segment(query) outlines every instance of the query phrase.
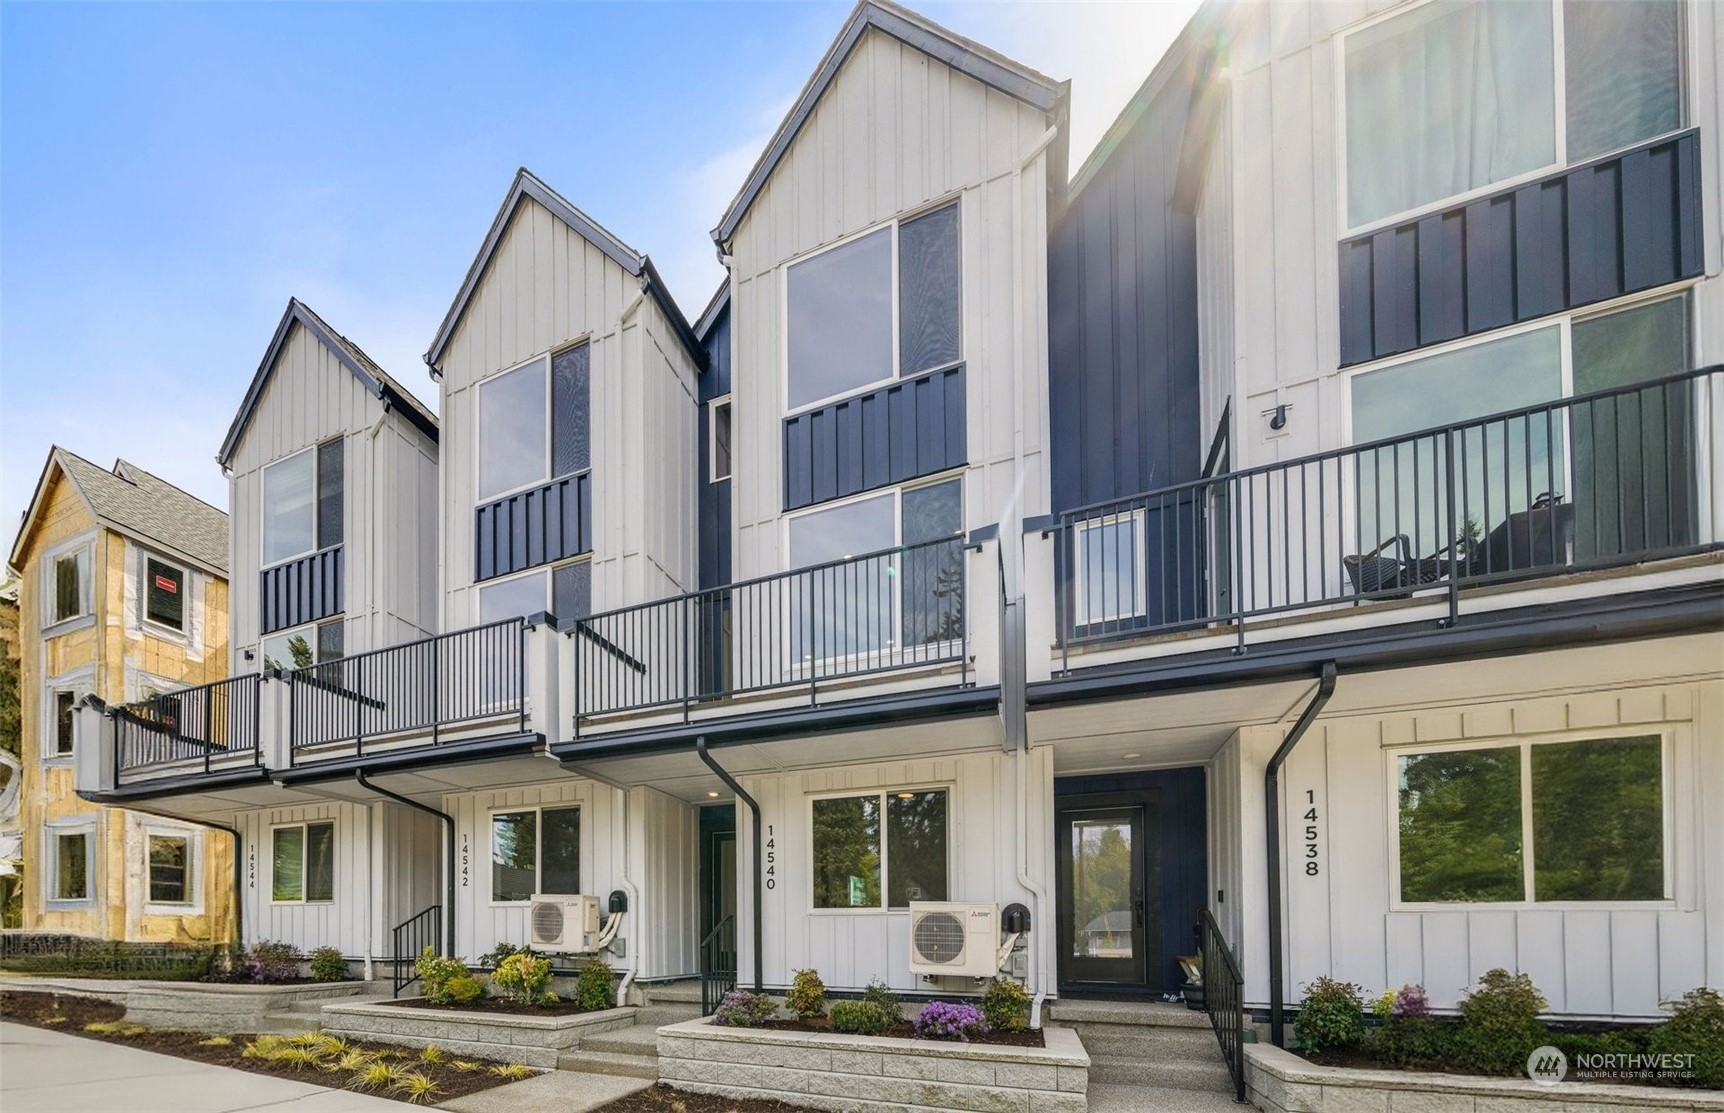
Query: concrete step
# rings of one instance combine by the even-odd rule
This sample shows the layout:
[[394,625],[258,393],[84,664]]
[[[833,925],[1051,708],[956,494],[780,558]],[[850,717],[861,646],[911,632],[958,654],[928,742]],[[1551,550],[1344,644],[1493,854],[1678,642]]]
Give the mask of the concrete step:
[[1084,1023],[1068,1026],[1075,1030],[1088,1053],[1126,1057],[1149,1058],[1212,1058],[1218,1054],[1218,1042],[1212,1030]]
[[701,1018],[701,1012],[698,1006],[675,1004],[668,1005],[655,1003],[644,1007],[636,1015],[635,1022],[638,1027],[653,1029],[663,1026]]
[[1187,1008],[1183,1005],[1158,1002],[1071,1000],[1062,999],[1049,1004],[1045,1009],[1048,1022],[1056,1025],[1074,1027],[1083,1022],[1179,1028],[1211,1028],[1206,1012]]
[[558,1056],[558,1070],[641,1078],[656,1080],[658,1076],[658,1063],[656,1057],[589,1050],[585,1047]]
[[649,1004],[660,1004],[669,1003],[692,1004],[698,1009],[702,999],[701,984],[698,978],[680,981],[652,984],[639,987]]
[[657,1059],[657,1038],[655,1028],[637,1025],[633,1027],[622,1028],[582,1037],[578,1051],[612,1053]]
[[1230,1076],[1218,1053],[1213,1061],[1190,1059],[1144,1059],[1092,1054],[1089,1076],[1091,1083],[1139,1085],[1186,1091],[1211,1092],[1230,1092],[1232,1083]]
[[1092,1080],[1087,1091],[1088,1113],[1233,1113],[1250,1108],[1233,1103],[1231,1088],[1216,1093],[1132,1085],[1097,1083]]

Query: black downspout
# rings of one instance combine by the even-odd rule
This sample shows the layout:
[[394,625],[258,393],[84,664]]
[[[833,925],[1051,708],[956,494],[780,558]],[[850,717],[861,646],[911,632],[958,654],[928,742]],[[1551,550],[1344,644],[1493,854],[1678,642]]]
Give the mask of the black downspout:
[[446,858],[446,885],[445,946],[444,957],[453,957],[455,953],[455,908],[456,884],[455,819],[449,814],[416,801],[367,780],[364,769],[357,769],[355,773],[356,780],[361,786],[398,803],[438,818],[445,824],[447,837]]
[[241,833],[236,827],[208,820],[194,819],[140,807],[131,802],[104,805],[127,811],[139,812],[176,822],[189,824],[221,831],[229,834],[233,841],[233,883],[234,943],[238,946],[243,946],[243,899],[244,887],[243,838]]
[[1318,689],[1283,742],[1270,759],[1265,772],[1265,795],[1268,877],[1270,1014],[1271,1042],[1278,1047],[1284,1046],[1283,942],[1281,919],[1282,898],[1279,773],[1285,761],[1331,697],[1336,687],[1337,666],[1331,661],[1322,666]]
[[752,945],[754,969],[754,992],[763,992],[763,852],[761,810],[754,798],[723,768],[709,754],[704,736],[698,736],[696,740],[696,750],[701,759],[751,810],[753,823],[752,834],[753,855],[754,859],[752,904],[753,916],[753,934]]

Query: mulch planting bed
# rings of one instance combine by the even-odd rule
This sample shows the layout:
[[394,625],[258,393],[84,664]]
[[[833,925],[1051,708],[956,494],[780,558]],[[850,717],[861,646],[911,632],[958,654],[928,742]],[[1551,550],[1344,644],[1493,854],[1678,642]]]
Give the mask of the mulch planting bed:
[[771,1100],[733,1098],[682,1091],[661,1082],[600,1107],[592,1113],[817,1113],[807,1107]]
[[521,1005],[499,997],[488,997],[468,1004],[440,1004],[421,998],[380,1002],[388,1006],[450,1012],[472,1012],[533,1017],[559,1017],[573,1015],[584,1011],[571,1001],[560,1001],[549,1005],[535,1006]]
[[[997,1031],[974,1037],[968,1042],[972,1045],[986,1045],[1044,1048],[1045,1042],[1041,1029],[1027,1029],[1019,1031]],[[766,1030],[816,1033],[830,1033],[835,1032],[827,1018],[810,1020],[780,1019],[765,1022],[760,1028]],[[921,1039],[910,1022],[902,1021],[881,1032],[878,1036],[908,1039]],[[944,1044],[959,1044],[963,1041],[928,1040],[924,1042]],[[859,1039],[879,1038],[858,1035]]]
[[[325,1040],[320,1046],[309,1038],[266,1037],[256,1045],[268,1049],[297,1049],[305,1054],[279,1060],[244,1054],[258,1037],[245,1034],[214,1038],[203,1033],[129,1025],[123,1022],[124,1006],[99,1000],[62,994],[0,991],[0,1016],[6,1020],[212,1064],[335,1088],[350,1088],[397,1100],[435,1103],[499,1086],[537,1072],[515,1073],[515,1078],[492,1072],[507,1065],[488,1060],[462,1060],[448,1053],[440,1062],[428,1062],[411,1049],[366,1042]],[[382,1065],[392,1069],[396,1075],[420,1075],[435,1084],[435,1089],[414,1099],[391,1079],[370,1087],[354,1084],[358,1071]],[[348,1056],[364,1056],[364,1064]],[[99,1025],[94,1032],[85,1026]]]

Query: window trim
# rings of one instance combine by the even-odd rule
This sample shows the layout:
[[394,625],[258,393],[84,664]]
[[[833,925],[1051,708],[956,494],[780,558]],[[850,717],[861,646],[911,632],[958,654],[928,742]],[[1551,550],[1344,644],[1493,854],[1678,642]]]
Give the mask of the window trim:
[[[781,326],[780,337],[779,400],[781,417],[790,418],[825,407],[843,399],[859,396],[905,378],[901,366],[901,293],[899,244],[902,225],[949,206],[957,206],[959,226],[958,269],[960,292],[959,329],[959,359],[917,370],[910,378],[931,374],[964,364],[972,347],[967,321],[969,275],[965,267],[963,193],[960,189],[782,261],[779,265],[778,297]],[[790,324],[789,303],[790,269],[886,228],[891,228],[891,279],[890,296],[892,321],[891,370],[888,375],[794,407],[790,403]]]
[[[712,484],[730,480],[734,474],[735,454],[734,434],[735,430],[734,420],[735,414],[732,405],[732,395],[728,393],[707,402],[707,430],[708,438],[707,483]],[[732,439],[730,451],[729,469],[721,475],[718,470],[718,440],[717,435],[718,413],[721,407],[729,416]]]
[[1335,194],[1337,239],[1342,242],[1413,222],[1425,216],[1463,206],[1476,200],[1617,157],[1623,151],[1673,137],[1693,126],[1689,78],[1694,69],[1690,48],[1691,34],[1689,4],[1679,4],[1678,53],[1682,69],[1678,81],[1680,122],[1676,128],[1570,164],[1568,157],[1566,83],[1566,53],[1563,0],[1538,0],[1548,6],[1552,18],[1554,163],[1357,225],[1350,224],[1348,209],[1349,177],[1346,102],[1346,62],[1348,41],[1357,34],[1423,8],[1435,0],[1414,0],[1368,15],[1336,34],[1331,58],[1336,157]]
[[546,810],[575,810],[578,814],[579,847],[578,852],[581,885],[584,890],[591,876],[588,857],[591,836],[586,805],[581,799],[562,802],[544,802],[514,806],[498,805],[486,809],[485,870],[485,903],[493,909],[528,909],[532,903],[531,897],[525,900],[496,900],[494,871],[496,866],[495,816],[532,812],[535,817],[535,843],[534,890],[536,894],[555,896],[572,896],[589,894],[542,894],[542,860],[544,847],[542,813]]
[[62,753],[58,751],[57,694],[68,691],[73,697],[74,724],[78,704],[83,697],[94,692],[95,665],[85,665],[46,679],[41,684],[43,703],[38,713],[42,743],[38,748],[37,759],[45,766],[63,766],[72,764],[75,758],[75,740],[73,750]]
[[[191,600],[193,584],[193,572],[190,567],[174,561],[151,550],[139,547],[139,593],[140,621],[144,628],[153,633],[159,632],[177,640],[184,640],[190,636],[192,628]],[[150,616],[149,590],[153,583],[149,569],[151,561],[178,572],[180,576],[182,619],[180,627],[176,628]]]
[[[204,906],[201,833],[198,829],[167,824],[148,823],[143,826],[144,876],[144,911],[146,915],[201,915]],[[185,889],[187,900],[178,902],[154,900],[151,890],[150,861],[151,841],[158,838],[177,838],[186,841]]]
[[[1147,522],[1145,508],[1137,507],[1124,514],[1113,514],[1077,523],[1073,538],[1073,602],[1074,620],[1078,628],[1128,621],[1147,617],[1146,544]],[[1126,612],[1096,616],[1080,615],[1079,608],[1087,602],[1085,575],[1086,562],[1082,556],[1082,538],[1087,531],[1117,525],[1130,521],[1135,537],[1137,559],[1133,561],[1133,587],[1136,609]]]
[[[97,816],[78,816],[49,820],[43,826],[44,849],[43,860],[47,867],[43,872],[42,892],[45,909],[51,911],[89,908],[96,903],[97,883],[100,871],[98,861],[100,825]],[[59,874],[60,838],[80,835],[86,841],[85,862],[85,896],[81,898],[67,898],[57,895],[56,885]]]
[[[1669,723],[1636,724],[1622,723],[1613,726],[1537,735],[1514,735],[1438,743],[1413,743],[1384,747],[1387,804],[1385,808],[1389,912],[1558,911],[1653,911],[1676,908],[1675,886],[1676,820],[1675,812],[1676,726]],[[1663,894],[1662,898],[1630,901],[1591,900],[1563,901],[1535,899],[1535,848],[1533,836],[1531,753],[1533,746],[1655,736],[1660,739]],[[1401,900],[1399,765],[1401,757],[1484,749],[1511,749],[1520,751],[1520,789],[1523,899],[1517,901],[1441,902]]]
[[[267,892],[271,906],[296,907],[300,906],[331,907],[337,904],[341,890],[340,883],[339,825],[335,817],[329,817],[269,824]],[[301,853],[301,898],[284,899],[275,897],[274,874],[275,862],[274,845],[277,831],[298,828],[302,830]],[[331,897],[327,900],[306,899],[307,856],[309,851],[309,826],[326,825],[331,826]]]
[[[317,511],[318,481],[317,452],[321,442],[294,451],[269,462],[259,469],[259,512],[258,533],[260,572],[290,563],[321,551],[318,545],[318,516]],[[309,505],[312,544],[309,548],[272,561],[266,559],[269,510],[267,487],[267,474],[269,470],[309,453],[311,456],[311,481]]]
[[[590,457],[588,467],[560,475],[550,475],[552,467],[552,364],[557,356],[585,344],[589,350],[589,437],[596,441],[597,422],[592,420],[592,395],[591,386],[594,334],[590,331],[567,341],[556,344],[514,364],[487,375],[473,383],[472,493],[474,511],[524,492],[537,489],[558,479],[577,477],[593,471]],[[542,361],[543,365],[543,473],[541,478],[488,496],[480,494],[484,399],[484,387],[508,375]]]
[[[41,585],[42,595],[40,635],[44,637],[56,636],[94,623],[96,609],[97,531],[91,528],[48,550],[42,555]],[[64,617],[56,617],[57,591],[57,567],[60,560],[68,558],[76,559],[82,553],[86,561],[86,573],[80,584],[80,609],[78,613]]]
[[[944,902],[955,901],[951,883],[957,876],[953,813],[956,781],[932,781],[896,784],[870,789],[856,788],[805,793],[804,828],[807,834],[807,852],[806,873],[807,884],[806,913],[817,917],[840,916],[908,916],[910,908],[890,906],[890,856],[887,843],[888,827],[886,798],[901,792],[918,793],[938,791],[946,793],[946,858],[948,889]],[[816,859],[813,820],[814,803],[821,800],[863,798],[873,796],[880,800],[880,882],[881,904],[870,907],[820,908],[815,905],[814,871]]]

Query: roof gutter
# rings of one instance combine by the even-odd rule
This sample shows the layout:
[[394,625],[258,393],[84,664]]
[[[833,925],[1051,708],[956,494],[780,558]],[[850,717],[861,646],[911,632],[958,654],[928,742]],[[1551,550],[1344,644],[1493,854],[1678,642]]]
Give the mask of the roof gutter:
[[1286,737],[1270,759],[1265,771],[1265,816],[1267,839],[1267,861],[1269,940],[1270,1020],[1272,1043],[1278,1047],[1284,1046],[1284,1019],[1282,901],[1282,862],[1280,803],[1280,771],[1285,762],[1334,693],[1337,676],[1336,664],[1332,661],[1323,664],[1317,690]]
[[[446,858],[445,869],[447,913],[444,918],[445,938],[444,957],[453,957],[455,953],[455,895],[456,879],[455,821],[451,815],[378,785],[368,780],[364,769],[355,769],[355,781],[363,787],[395,802],[438,818],[444,823],[446,830]],[[391,956],[398,961],[400,956]]]
[[763,992],[763,855],[761,809],[757,802],[728,771],[718,764],[708,751],[705,736],[700,736],[695,739],[696,752],[700,758],[749,808],[752,814],[752,827],[751,838],[754,862],[752,872],[752,943],[755,993]]

